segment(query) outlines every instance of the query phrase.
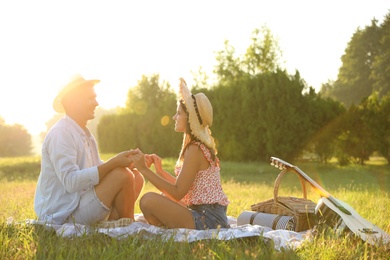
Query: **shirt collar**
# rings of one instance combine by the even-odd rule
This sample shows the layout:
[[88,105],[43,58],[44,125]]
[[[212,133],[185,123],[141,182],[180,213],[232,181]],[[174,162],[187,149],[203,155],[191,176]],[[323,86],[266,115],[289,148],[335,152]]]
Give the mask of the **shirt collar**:
[[[67,115],[65,115],[65,120],[69,122],[77,131],[81,135],[85,137],[87,137],[88,136],[84,130],[69,116]],[[87,127],[86,130],[87,131],[89,132],[89,136],[91,135],[89,130]]]

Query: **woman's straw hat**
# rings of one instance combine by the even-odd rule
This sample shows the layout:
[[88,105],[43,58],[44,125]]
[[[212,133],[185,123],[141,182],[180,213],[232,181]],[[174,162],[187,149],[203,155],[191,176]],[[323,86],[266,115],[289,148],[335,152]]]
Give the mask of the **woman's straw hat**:
[[93,86],[101,81],[96,79],[90,80],[86,80],[79,74],[75,74],[77,75],[73,76],[69,83],[60,90],[58,94],[55,98],[53,102],[53,107],[56,112],[60,113],[64,113],[65,111],[62,102],[63,97],[71,91],[82,86],[86,86],[89,85]]
[[199,93],[194,95],[190,92],[184,79],[180,78],[179,95],[184,102],[188,112],[191,133],[207,146],[215,151],[216,151],[215,142],[213,137],[212,137],[210,128],[212,124],[213,120],[213,109],[211,104],[207,96],[203,93]]

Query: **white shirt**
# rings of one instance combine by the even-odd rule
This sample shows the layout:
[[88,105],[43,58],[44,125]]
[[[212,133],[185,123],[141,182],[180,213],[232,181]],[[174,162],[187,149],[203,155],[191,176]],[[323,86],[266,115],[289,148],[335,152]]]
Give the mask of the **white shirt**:
[[89,133],[87,134],[70,116],[65,116],[54,125],[47,134],[44,140],[42,147],[41,172],[38,181],[35,194],[34,209],[39,219],[49,223],[58,224],[62,224],[78,206],[82,194],[99,183],[99,176],[97,166],[103,163],[99,155],[95,138]]

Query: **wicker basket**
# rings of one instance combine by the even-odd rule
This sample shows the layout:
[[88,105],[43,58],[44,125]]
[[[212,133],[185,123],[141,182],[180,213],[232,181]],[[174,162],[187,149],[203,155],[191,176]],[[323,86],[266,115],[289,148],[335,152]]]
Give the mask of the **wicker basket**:
[[[298,173],[297,175],[301,183],[303,194],[303,198],[298,198],[289,196],[287,197],[278,196],[278,191],[281,180],[285,173],[289,171],[289,169],[283,169],[279,174],[275,181],[274,190],[274,198],[273,198],[250,206],[253,211],[287,216],[293,216],[295,219],[295,226],[294,230],[298,232],[305,230],[311,229],[316,223],[315,209],[316,205],[313,201],[307,199],[307,194],[305,185],[305,181]],[[291,171],[295,173],[294,171],[290,170]]]

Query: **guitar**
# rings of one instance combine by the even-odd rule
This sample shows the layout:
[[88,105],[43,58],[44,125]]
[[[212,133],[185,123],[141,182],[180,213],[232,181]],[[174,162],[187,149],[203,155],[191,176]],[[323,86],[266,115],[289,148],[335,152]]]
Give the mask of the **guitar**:
[[340,200],[335,198],[328,192],[297,167],[276,157],[271,157],[271,165],[282,170],[293,171],[299,175],[308,182],[315,191],[319,194],[321,198],[315,210],[315,214],[319,217],[324,219],[326,224],[339,230],[346,227],[352,232],[363,240],[373,245],[379,242],[390,243],[390,235],[385,232],[359,215],[353,208],[346,203]]

